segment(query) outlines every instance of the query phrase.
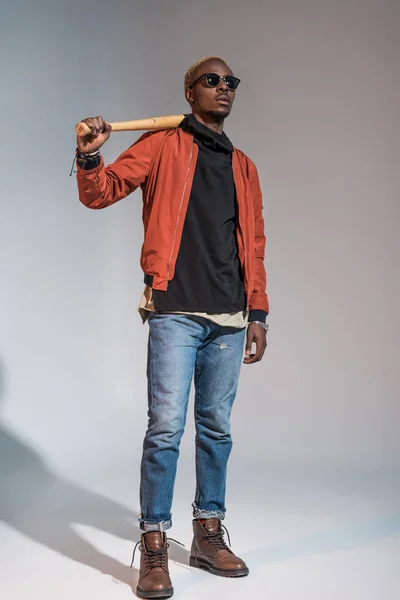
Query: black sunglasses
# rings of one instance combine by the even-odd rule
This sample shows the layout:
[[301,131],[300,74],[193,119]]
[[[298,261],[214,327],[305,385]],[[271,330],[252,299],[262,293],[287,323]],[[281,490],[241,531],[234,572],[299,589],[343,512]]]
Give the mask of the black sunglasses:
[[230,91],[235,91],[240,83],[240,79],[231,75],[221,76],[215,73],[205,73],[195,80],[189,87],[190,89],[196,85],[200,81],[204,78],[208,86],[214,88],[218,86],[221,79],[225,81],[226,85]]

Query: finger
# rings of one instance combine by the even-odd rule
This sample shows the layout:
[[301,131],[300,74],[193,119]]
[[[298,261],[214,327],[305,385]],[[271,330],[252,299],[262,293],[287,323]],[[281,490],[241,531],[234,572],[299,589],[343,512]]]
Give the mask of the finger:
[[96,117],[94,120],[95,125],[94,132],[93,131],[94,138],[97,138],[101,131],[101,129],[99,117]]
[[253,364],[260,361],[262,357],[263,353],[263,349],[262,346],[256,344],[256,352],[245,359],[247,365],[248,364]]
[[98,116],[99,131],[100,133],[104,133],[105,129],[105,124],[104,119],[100,116]]
[[248,365],[257,363],[259,360],[258,358],[256,359],[255,355],[251,355],[248,359],[245,359],[244,364]]
[[249,329],[247,332],[247,336],[246,343],[245,352],[246,356],[249,356],[250,354],[253,342],[253,337],[254,336],[250,335]]
[[86,119],[82,122],[86,123],[87,126],[92,130],[94,126],[93,120],[91,119]]
[[95,117],[94,117],[90,119],[91,133],[94,139],[95,134],[96,136],[97,126],[97,122]]
[[91,131],[87,134],[83,136],[81,137],[83,137],[85,141],[90,143],[93,139],[93,131],[94,125],[92,119],[85,119],[83,122],[87,124]]
[[83,121],[87,124],[91,131],[85,137],[90,140],[93,139],[93,134],[95,130],[95,124],[93,119],[87,119]]
[[258,359],[256,362],[255,358],[255,354],[250,354],[249,356],[245,358],[243,362],[247,365],[248,364],[255,364],[253,363],[258,362]]

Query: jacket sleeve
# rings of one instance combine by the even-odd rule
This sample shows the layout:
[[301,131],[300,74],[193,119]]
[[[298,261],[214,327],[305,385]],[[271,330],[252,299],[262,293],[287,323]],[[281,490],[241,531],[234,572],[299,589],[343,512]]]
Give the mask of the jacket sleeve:
[[262,196],[258,173],[256,167],[252,165],[250,184],[252,192],[252,196],[254,209],[254,266],[253,289],[251,294],[249,307],[250,311],[265,311],[268,315],[269,311],[269,300],[266,291],[267,279],[265,266],[264,262],[265,258],[266,238],[264,227]]
[[119,156],[114,163],[105,166],[103,157],[101,157],[99,166],[89,170],[85,170],[77,164],[77,180],[79,199],[86,207],[93,209],[101,209],[109,206],[124,198],[133,192],[146,181],[155,149],[154,132],[148,132],[142,136],[128,149]]

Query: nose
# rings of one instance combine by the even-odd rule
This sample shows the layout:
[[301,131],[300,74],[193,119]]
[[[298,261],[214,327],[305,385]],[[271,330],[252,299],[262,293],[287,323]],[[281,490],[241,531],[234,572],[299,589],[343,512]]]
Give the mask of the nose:
[[222,78],[221,77],[218,85],[217,88],[218,91],[224,91],[224,92],[228,91],[228,88],[224,79]]

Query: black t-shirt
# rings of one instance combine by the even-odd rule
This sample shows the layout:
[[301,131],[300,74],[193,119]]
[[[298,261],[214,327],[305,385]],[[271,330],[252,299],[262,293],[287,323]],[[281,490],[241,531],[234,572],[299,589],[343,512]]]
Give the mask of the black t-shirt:
[[239,312],[247,308],[236,237],[237,208],[232,166],[233,146],[225,134],[218,134],[197,121],[191,114],[180,124],[183,129],[192,133],[199,150],[197,162],[176,265],[174,278],[169,282],[167,291],[154,290],[154,302],[156,311],[172,311],[205,312],[214,314]]

